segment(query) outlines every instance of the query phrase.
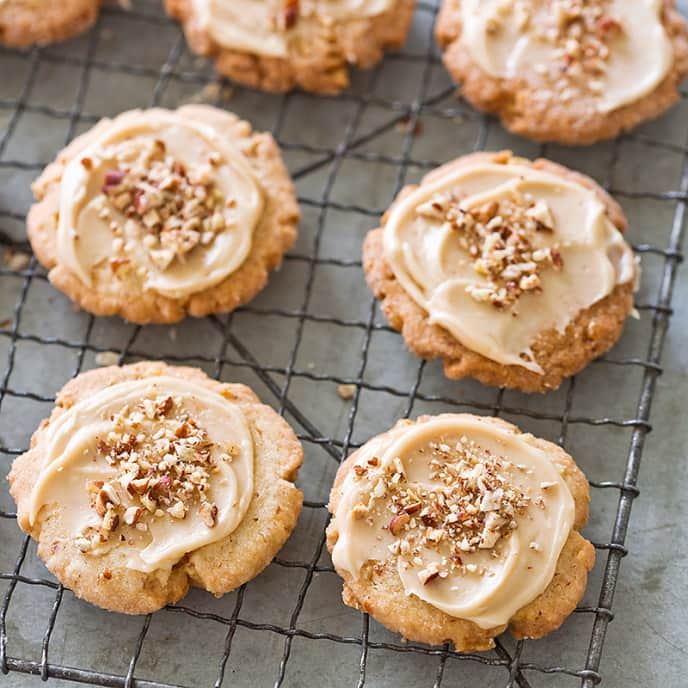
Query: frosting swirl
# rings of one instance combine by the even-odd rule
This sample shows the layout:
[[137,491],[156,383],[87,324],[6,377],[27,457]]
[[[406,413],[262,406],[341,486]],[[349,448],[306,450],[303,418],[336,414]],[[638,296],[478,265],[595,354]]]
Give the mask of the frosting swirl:
[[117,383],[85,398],[51,421],[44,438],[44,459],[30,497],[29,521],[32,526],[47,508],[58,515],[69,539],[88,555],[112,554],[121,565],[142,572],[171,569],[184,554],[226,537],[240,525],[252,498],[254,475],[253,442],[249,425],[240,408],[220,394],[194,382],[166,376]]
[[552,579],[560,553],[573,527],[575,507],[573,497],[562,475],[565,467],[532,442],[532,436],[516,434],[501,424],[467,415],[446,414],[421,423],[400,425],[364,446],[341,485],[341,494],[334,516],[339,536],[331,553],[335,567],[357,577],[365,564],[395,566],[405,590],[453,617],[472,621],[484,629],[506,624],[515,613],[543,592]]
[[181,298],[216,285],[240,267],[251,249],[253,232],[263,211],[262,190],[244,155],[215,127],[177,112],[156,109],[147,111],[133,111],[99,124],[86,148],[67,164],[61,182],[57,236],[58,259],[88,287],[115,279],[140,282],[143,288],[171,298]]
[[501,78],[523,78],[546,92],[555,93],[558,101],[569,102],[584,96],[594,98],[597,111],[610,112],[635,101],[652,92],[666,76],[672,64],[672,47],[661,20],[662,0],[641,0],[631,3],[620,0],[597,0],[593,2],[573,0],[461,0],[462,41],[473,59],[490,75]]
[[579,312],[609,295],[617,285],[633,282],[638,272],[633,252],[606,214],[604,205],[593,191],[552,173],[514,162],[508,164],[486,163],[447,166],[434,172],[423,184],[394,205],[384,228],[384,252],[393,272],[409,296],[428,313],[429,321],[445,328],[464,346],[502,364],[521,366],[542,375],[543,371],[530,349],[539,334],[553,328],[562,333]]
[[240,3],[223,0],[192,0],[199,19],[199,25],[209,33],[217,43],[223,47],[271,57],[284,58],[288,57],[290,41],[306,38],[317,32],[319,28],[338,22],[375,16],[390,10],[395,0],[245,0]]

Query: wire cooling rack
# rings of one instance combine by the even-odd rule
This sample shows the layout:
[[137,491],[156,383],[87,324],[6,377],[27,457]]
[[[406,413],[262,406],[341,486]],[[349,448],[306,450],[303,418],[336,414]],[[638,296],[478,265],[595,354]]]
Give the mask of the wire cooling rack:
[[[305,445],[306,459],[299,482],[307,497],[296,534],[262,576],[219,601],[196,590],[180,603],[143,619],[109,614],[77,600],[53,579],[36,556],[33,543],[16,528],[14,506],[5,489],[0,490],[0,668],[20,685],[27,681],[16,672],[107,686],[237,685],[430,686],[594,686],[602,680],[601,663],[633,500],[667,328],[688,198],[686,99],[662,120],[613,142],[583,150],[536,146],[513,137],[456,98],[431,38],[437,3],[420,1],[407,47],[370,72],[356,75],[351,90],[334,98],[297,93],[275,97],[213,81],[212,69],[188,53],[179,27],[164,16],[158,3],[139,1],[129,10],[106,6],[94,30],[68,44],[24,51],[0,49],[0,245],[6,251],[0,273],[0,461],[5,474],[67,379],[113,355],[121,362],[154,358],[200,366],[219,379],[247,382],[292,423]],[[593,482],[592,518],[586,534],[596,540],[598,558],[585,600],[560,631],[541,641],[516,642],[505,634],[491,653],[459,655],[448,648],[410,644],[340,602],[338,581],[324,546],[327,494],[337,465],[348,452],[402,416],[453,409],[503,416],[570,449]],[[595,175],[623,204],[631,220],[630,236],[645,265],[638,314],[615,349],[553,394],[533,396],[489,389],[470,381],[448,382],[438,364],[418,362],[385,323],[365,286],[360,266],[360,241],[402,185],[449,158],[474,150],[506,146],[526,155],[544,154]],[[138,327],[77,312],[49,286],[25,239],[24,218],[30,202],[29,183],[62,145],[105,115],[136,106],[172,106],[202,100],[234,110],[277,137],[297,185],[304,215],[299,242],[261,297],[229,317],[212,317],[171,327]]]

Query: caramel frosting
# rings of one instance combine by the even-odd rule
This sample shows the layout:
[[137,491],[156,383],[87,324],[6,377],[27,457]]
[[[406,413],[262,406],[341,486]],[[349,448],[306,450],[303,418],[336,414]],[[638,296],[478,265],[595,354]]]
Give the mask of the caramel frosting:
[[424,422],[403,424],[363,446],[341,485],[341,495],[334,516],[338,537],[331,554],[335,567],[358,578],[364,565],[396,567],[404,590],[453,617],[471,621],[483,628],[492,628],[506,624],[515,613],[542,593],[553,578],[558,559],[574,522],[574,499],[562,475],[565,467],[532,442],[532,436],[519,434],[493,421],[460,414],[445,414]]
[[218,44],[226,48],[248,52],[269,57],[284,58],[288,56],[290,43],[296,40],[306,40],[323,26],[329,26],[337,22],[359,19],[379,15],[391,9],[395,0],[244,0],[240,3],[224,0],[193,0],[200,27],[207,31]]
[[498,78],[522,78],[541,89],[542,93],[552,92],[559,101],[568,102],[584,96],[594,98],[598,112],[610,112],[635,101],[652,92],[666,76],[672,65],[673,55],[670,41],[662,23],[662,0],[640,0],[631,3],[620,0],[596,0],[590,3],[578,0],[461,0],[462,40],[471,56],[486,73]]
[[144,288],[171,298],[182,298],[216,285],[239,268],[251,249],[253,233],[263,211],[262,189],[242,152],[228,140],[226,133],[181,111],[152,110],[132,111],[100,123],[92,133],[87,147],[67,164],[61,182],[57,244],[58,261],[89,287],[116,279],[139,281]]
[[530,349],[539,334],[554,329],[562,333],[581,311],[609,295],[617,285],[635,281],[638,269],[632,250],[608,218],[603,204],[593,191],[557,175],[514,162],[509,164],[485,163],[442,167],[393,207],[384,228],[384,250],[392,271],[409,296],[427,312],[430,322],[444,327],[464,346],[492,360],[509,365],[518,365],[542,375],[543,371]]
[[50,422],[43,438],[44,459],[30,497],[30,525],[44,518],[58,518],[67,538],[89,557],[109,553],[119,565],[142,572],[169,570],[187,553],[226,537],[240,525],[253,495],[254,467],[253,442],[249,425],[240,408],[217,392],[197,383],[167,376],[116,383],[80,401]]

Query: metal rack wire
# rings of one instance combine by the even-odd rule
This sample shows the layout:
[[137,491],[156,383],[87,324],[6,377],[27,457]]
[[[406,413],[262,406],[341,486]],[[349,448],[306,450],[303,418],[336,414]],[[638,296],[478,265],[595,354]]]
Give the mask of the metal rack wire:
[[[419,361],[409,388],[372,382],[365,376],[371,355],[371,341],[378,332],[392,332],[381,320],[372,297],[362,319],[318,314],[312,307],[317,271],[325,265],[352,271],[352,278],[360,279],[360,260],[321,255],[324,228],[331,211],[374,222],[383,209],[339,202],[332,193],[345,161],[386,165],[395,170],[394,194],[402,187],[411,171],[424,171],[442,162],[413,157],[413,143],[421,122],[428,115],[445,122],[459,117],[478,122],[473,150],[484,148],[494,123],[453,99],[451,86],[431,92],[432,70],[441,69],[430,32],[438,2],[420,0],[416,14],[428,32],[422,52],[401,51],[386,58],[418,67],[417,89],[412,97],[401,101],[380,96],[381,67],[365,75],[362,87],[326,100],[351,106],[339,139],[330,146],[321,147],[289,139],[282,130],[293,95],[270,99],[275,114],[271,131],[286,152],[305,153],[316,159],[291,170],[296,181],[316,173],[322,181],[318,195],[301,195],[300,203],[315,213],[313,234],[307,250],[287,255],[287,266],[295,263],[306,280],[298,308],[244,307],[239,313],[276,317],[293,327],[294,341],[285,364],[262,364],[233,326],[234,318],[209,317],[208,323],[219,335],[220,349],[210,353],[200,342],[190,355],[166,355],[167,361],[203,364],[220,379],[226,369],[247,371],[268,390],[276,407],[300,430],[300,439],[327,461],[339,462],[356,445],[354,427],[360,412],[363,392],[403,399],[407,417],[422,403],[558,423],[558,441],[564,445],[573,424],[627,429],[630,437],[624,469],[615,479],[593,482],[594,489],[619,494],[608,540],[595,544],[604,567],[597,603],[576,610],[592,619],[587,654],[576,667],[526,661],[523,641],[510,648],[499,638],[494,653],[462,655],[444,648],[375,640],[368,615],[361,614],[359,635],[310,631],[300,626],[300,616],[315,575],[333,571],[328,559],[323,562],[325,536],[322,527],[310,556],[295,561],[277,557],[276,566],[303,571],[287,624],[259,623],[242,615],[247,585],[238,590],[232,611],[221,613],[202,611],[182,602],[163,612],[220,624],[225,629],[223,652],[217,660],[214,684],[220,686],[231,663],[233,644],[238,628],[279,636],[283,642],[273,686],[296,685],[287,676],[295,639],[327,640],[339,647],[359,648],[357,687],[368,685],[369,652],[378,651],[436,658],[435,673],[427,682],[437,688],[446,684],[455,662],[476,662],[503,676],[504,685],[526,687],[537,679],[577,682],[588,688],[601,682],[600,665],[607,626],[613,617],[612,607],[633,499],[638,495],[637,479],[646,436],[650,430],[650,410],[671,310],[672,293],[678,265],[688,196],[688,138],[685,146],[635,136],[659,155],[669,150],[682,156],[682,170],[677,189],[656,192],[610,189],[621,196],[675,204],[667,248],[646,244],[635,246],[637,253],[652,255],[662,262],[654,302],[638,305],[643,317],[652,318],[644,357],[605,358],[602,364],[641,370],[634,415],[618,418],[574,413],[576,378],[566,382],[563,411],[534,410],[526,403],[510,403],[502,390],[490,401],[422,391],[426,364]],[[180,67],[186,48],[182,33],[176,29],[165,60],[159,68],[98,57],[98,45],[103,20],[120,15],[149,26],[151,38],[159,28],[175,26],[150,2],[140,1],[129,11],[104,7],[102,20],[81,44],[81,54],[65,53],[50,47],[19,51],[0,49],[0,72],[9,57],[23,61],[27,75],[17,95],[0,101],[0,114],[5,120],[4,132],[0,130],[0,171],[38,172],[45,163],[6,158],[8,146],[26,113],[38,113],[53,123],[67,123],[66,142],[101,114],[86,112],[85,105],[95,72],[155,80],[148,105],[161,104],[170,82],[206,85],[213,75]],[[0,609],[0,668],[3,673],[20,672],[106,686],[170,686],[174,684],[137,677],[137,665],[147,642],[152,616],[130,622],[139,628],[126,669],[117,674],[50,661],[54,631],[66,592],[55,580],[23,573],[30,541],[24,537],[11,570],[0,570],[0,582],[7,583]],[[47,278],[34,257],[26,268],[0,267],[0,291],[19,288],[10,319],[0,324],[0,343],[7,343],[6,361],[0,375],[0,411],[9,398],[49,403],[53,396],[15,387],[13,381],[19,348],[25,343],[68,350],[77,355],[73,375],[82,371],[87,356],[113,348],[92,342],[95,319],[89,316],[82,338],[51,336],[24,329],[30,287]],[[354,376],[318,372],[298,364],[306,326],[311,323],[340,328],[345,335],[355,331],[362,337]],[[7,620],[18,586],[55,591],[40,647],[40,656],[14,656],[8,652],[9,626]],[[323,433],[290,394],[294,380],[355,385],[341,439]],[[45,63],[78,69],[80,75],[74,103],[66,109],[29,98]],[[23,221],[23,213],[0,206],[0,248],[29,250],[24,239],[5,228],[6,223]],[[138,345],[145,328],[135,327],[118,351],[120,361],[150,357],[150,352]],[[401,127],[398,154],[390,155],[368,150],[365,145]],[[364,133],[359,130],[364,113],[373,106],[385,112],[384,122]],[[0,443],[0,460],[7,471],[12,458],[25,450]],[[612,145],[606,184],[610,188],[621,142]],[[324,500],[306,500],[305,511],[324,512]],[[15,519],[15,513],[0,510],[0,521]],[[248,671],[234,678],[251,683]]]

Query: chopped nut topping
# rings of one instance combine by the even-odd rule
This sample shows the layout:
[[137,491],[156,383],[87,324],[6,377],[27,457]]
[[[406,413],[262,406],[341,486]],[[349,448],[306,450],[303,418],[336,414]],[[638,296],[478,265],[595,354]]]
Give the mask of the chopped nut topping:
[[[491,549],[493,556],[500,545],[518,525],[517,517],[525,512],[532,500],[510,479],[510,472],[522,469],[480,447],[466,437],[431,443],[420,453],[429,452],[428,460],[430,484],[410,482],[399,459],[378,470],[369,469],[356,475],[356,480],[368,481],[371,489],[367,493],[367,502],[354,506],[354,519],[364,518],[371,526],[375,521],[373,514],[391,513],[391,519],[383,526],[395,539],[389,546],[390,552],[404,561],[406,566],[417,569],[419,579],[424,586],[439,578],[445,578],[452,572],[486,574],[488,568],[463,563],[462,554]],[[441,556],[439,561],[426,562],[422,556],[428,549]]]
[[352,384],[342,384],[337,386],[337,393],[341,399],[345,400],[349,400],[353,398],[356,390],[356,386]]
[[411,520],[410,515],[406,512],[402,510],[402,512],[394,516],[391,520],[389,524],[388,528],[391,534],[397,536],[401,534],[409,524]]
[[555,223],[548,205],[543,201],[535,201],[531,195],[513,191],[509,197],[488,202],[478,207],[466,208],[455,194],[439,193],[415,210],[419,216],[449,224],[459,235],[459,246],[470,256],[474,270],[485,282],[467,285],[466,291],[475,301],[488,302],[501,309],[513,306],[525,292],[537,293],[541,291],[541,273],[547,269],[561,270],[563,266],[562,256],[556,247],[537,248],[537,234],[553,234]]
[[[175,259],[183,261],[186,255],[197,246],[210,244],[217,234],[225,230],[229,223],[225,212],[230,202],[217,187],[212,179],[212,169],[221,162],[216,154],[211,154],[207,163],[191,169],[169,155],[162,140],[156,139],[141,150],[140,143],[134,153],[126,147],[117,158],[118,168],[109,170],[104,177],[102,191],[110,206],[105,205],[101,213],[104,220],[112,219],[111,210],[116,211],[135,223],[144,233],[143,242],[153,262],[161,269],[166,269]],[[113,270],[128,264],[119,262]],[[118,230],[118,223],[113,222],[113,231]],[[113,239],[121,247],[120,236]]]
[[284,0],[284,6],[279,24],[283,29],[288,30],[294,27],[298,21],[300,8],[299,9],[300,0]]
[[3,252],[3,262],[10,270],[17,271],[25,270],[29,266],[31,259],[30,255],[20,251],[9,248],[6,248]]
[[[208,499],[211,475],[219,469],[212,454],[213,445],[205,430],[182,409],[180,400],[168,395],[144,399],[132,409],[127,406],[110,418],[115,428],[99,439],[96,451],[118,472],[116,476],[107,481],[90,481],[87,486],[91,506],[102,519],[100,527],[81,534],[75,540],[76,546],[83,552],[89,552],[100,543],[107,542],[123,524],[146,533],[150,519],[169,517],[180,520],[186,518],[191,509],[196,508],[201,519],[209,529],[217,525],[218,507]],[[231,461],[238,448],[230,446],[227,453],[221,456],[222,460]]]
[[[533,2],[510,2],[508,11],[513,11],[514,20],[520,31],[530,31],[536,39],[554,48],[554,58],[549,64],[536,64],[535,69],[551,90],[553,96],[557,96],[565,102],[586,94],[597,96],[603,92],[611,41],[624,32],[620,19],[609,15],[611,0],[549,0],[543,13],[533,12]],[[498,16],[486,26],[488,34],[500,33],[504,24],[503,17]]]

